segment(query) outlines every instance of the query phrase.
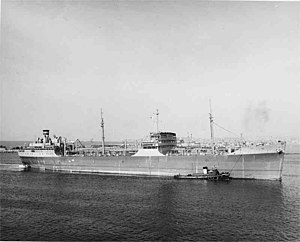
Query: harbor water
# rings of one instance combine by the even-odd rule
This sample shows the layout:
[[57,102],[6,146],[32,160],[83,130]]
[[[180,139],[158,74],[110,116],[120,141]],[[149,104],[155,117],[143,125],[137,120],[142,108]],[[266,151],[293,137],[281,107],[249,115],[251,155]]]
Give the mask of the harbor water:
[[20,161],[16,153],[0,153],[1,223],[0,240],[45,240],[50,241],[67,240],[130,241],[184,241],[188,240],[201,241],[294,241],[300,240],[300,154],[287,154],[285,158],[282,181],[252,180],[231,180],[227,182],[222,182],[199,180],[177,180],[170,178],[155,178],[111,176],[33,171],[23,171],[18,168]]

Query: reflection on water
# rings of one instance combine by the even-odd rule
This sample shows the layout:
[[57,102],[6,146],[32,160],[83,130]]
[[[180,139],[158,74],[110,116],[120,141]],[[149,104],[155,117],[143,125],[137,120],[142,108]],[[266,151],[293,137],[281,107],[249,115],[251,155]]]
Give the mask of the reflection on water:
[[[299,164],[293,160],[290,165],[294,168],[290,173],[284,173],[283,181],[241,180],[234,180],[227,182],[164,179],[160,178],[144,178],[71,174],[67,174],[48,172],[22,172],[12,171],[8,169],[0,171],[1,191],[1,240],[137,240],[165,240],[170,241],[181,240],[225,240],[230,241],[253,240],[266,240],[270,241],[287,240],[295,240],[299,238],[299,213],[300,209],[298,184],[300,180],[299,173]],[[289,162],[286,158],[286,165],[289,171]]]

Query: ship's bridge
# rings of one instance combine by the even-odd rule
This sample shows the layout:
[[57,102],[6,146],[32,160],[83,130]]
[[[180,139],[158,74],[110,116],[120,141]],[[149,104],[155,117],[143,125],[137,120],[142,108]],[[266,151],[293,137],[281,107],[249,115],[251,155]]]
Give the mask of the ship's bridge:
[[150,134],[150,140],[142,142],[142,145],[143,149],[158,149],[162,154],[166,154],[177,146],[177,142],[176,133],[172,132],[159,132],[153,133],[155,132],[151,133]]

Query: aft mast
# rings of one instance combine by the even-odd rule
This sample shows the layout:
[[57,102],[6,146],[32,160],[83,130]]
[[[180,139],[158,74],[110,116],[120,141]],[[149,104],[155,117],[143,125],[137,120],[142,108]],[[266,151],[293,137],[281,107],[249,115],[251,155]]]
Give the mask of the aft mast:
[[106,154],[105,153],[105,143],[104,128],[104,123],[102,109],[101,107],[101,121],[102,135],[102,155]]
[[214,137],[213,122],[212,110],[211,105],[211,101],[209,98],[210,112],[209,114],[210,124],[211,140],[211,146],[213,155],[215,152],[214,153],[215,148]]

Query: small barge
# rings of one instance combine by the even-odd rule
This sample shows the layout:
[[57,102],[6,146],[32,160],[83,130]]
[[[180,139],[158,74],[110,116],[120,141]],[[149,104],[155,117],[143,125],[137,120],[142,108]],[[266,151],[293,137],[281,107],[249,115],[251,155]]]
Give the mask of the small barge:
[[210,170],[209,171],[207,167],[203,167],[203,173],[196,173],[185,175],[181,175],[179,174],[174,176],[175,179],[193,179],[212,180],[227,180],[227,182],[230,178],[230,173],[228,172],[221,172],[221,173],[215,168],[214,168]]

